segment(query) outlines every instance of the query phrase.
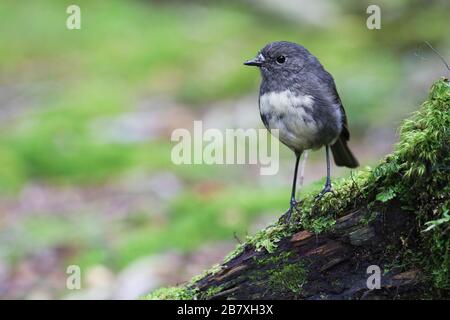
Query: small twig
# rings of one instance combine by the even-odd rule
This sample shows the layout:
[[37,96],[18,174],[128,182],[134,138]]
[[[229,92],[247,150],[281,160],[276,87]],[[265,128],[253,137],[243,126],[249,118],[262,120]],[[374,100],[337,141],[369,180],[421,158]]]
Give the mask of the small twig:
[[432,51],[439,57],[446,67],[448,71],[449,70],[450,72],[450,68],[448,64],[442,55],[427,41],[425,41],[425,42]]
[[354,177],[354,171],[352,170],[350,171],[350,175],[352,182],[352,189],[356,189],[359,194],[363,193],[362,192],[355,180]]
[[242,244],[242,242],[239,238],[236,233],[236,230],[235,232],[234,230],[233,235],[236,241],[240,244]]
[[[352,181],[351,187],[351,191],[356,190],[360,193],[361,193],[359,187],[356,183],[355,178],[354,180],[353,170],[351,170],[350,173],[350,177]],[[355,200],[356,202],[356,197],[354,197],[353,204],[353,206],[356,206]]]

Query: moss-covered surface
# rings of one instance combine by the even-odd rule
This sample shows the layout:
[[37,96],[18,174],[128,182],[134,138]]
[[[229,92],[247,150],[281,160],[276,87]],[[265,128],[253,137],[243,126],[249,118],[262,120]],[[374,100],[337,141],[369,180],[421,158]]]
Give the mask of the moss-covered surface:
[[[326,194],[320,201],[314,203],[314,195],[303,195],[303,199],[294,217],[295,223],[287,225],[280,222],[270,226],[247,239],[246,243],[240,245],[224,259],[224,265],[243,252],[245,248],[253,248],[257,251],[265,250],[269,253],[275,252],[279,241],[301,230],[308,230],[317,234],[331,231],[337,218],[349,209],[362,206],[379,210],[393,201],[397,201],[402,210],[408,212],[415,217],[415,230],[410,230],[418,237],[402,239],[402,246],[386,247],[386,256],[393,252],[391,265],[420,269],[430,290],[450,290],[450,102],[450,85],[447,79],[441,79],[432,86],[428,100],[399,129],[399,140],[393,153],[385,157],[377,167],[360,170],[349,177],[334,182],[334,192]],[[287,290],[298,294],[307,276],[302,265],[287,262],[269,274],[269,284],[278,290]],[[149,298],[171,299],[192,298],[196,295],[195,283],[201,279],[197,278],[184,287],[161,289],[150,295]],[[360,222],[367,225],[374,217],[372,212]],[[214,270],[205,273],[202,277],[217,271],[217,266]]]
[[156,290],[148,295],[141,298],[144,300],[193,300],[196,294],[196,290],[190,289],[181,286],[179,287],[173,287],[161,288]]
[[307,272],[302,264],[298,263],[283,265],[280,270],[274,270],[270,273],[268,282],[269,288],[277,292],[287,290],[296,295],[301,293],[303,285],[305,284]]

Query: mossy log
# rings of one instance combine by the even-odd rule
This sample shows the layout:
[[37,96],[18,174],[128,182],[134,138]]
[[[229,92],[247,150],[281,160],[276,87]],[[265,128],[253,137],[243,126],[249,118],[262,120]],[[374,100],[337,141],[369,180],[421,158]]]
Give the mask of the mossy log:
[[[212,268],[183,286],[159,289],[146,298],[153,299],[401,299],[448,298],[450,289],[450,85],[447,79],[441,79],[432,86],[429,98],[415,114],[403,124],[400,130],[400,138],[393,153],[384,158],[377,167],[364,169],[334,183],[334,192],[327,194],[319,201],[314,201],[314,195],[304,195],[291,224],[283,224],[283,219],[250,237],[225,259],[223,263]],[[370,266],[380,269],[380,288],[375,289],[367,284],[373,270]]]
[[377,265],[383,271],[391,260],[385,258],[385,249],[394,242],[408,236],[414,224],[414,217],[401,210],[398,203],[393,202],[388,206],[389,210],[377,213],[369,223],[364,222],[368,212],[366,208],[350,210],[337,220],[332,231],[316,234],[306,230],[299,231],[278,241],[276,252],[270,253],[265,250],[257,251],[249,245],[237,256],[222,266],[221,270],[207,276],[195,283],[199,296],[203,291],[209,299],[296,299],[300,298],[315,299],[344,299],[409,297],[414,298],[423,297],[424,289],[419,286],[420,273],[416,269],[400,270],[393,270],[381,276],[381,290],[370,290],[367,286],[368,273],[367,268],[372,265]]

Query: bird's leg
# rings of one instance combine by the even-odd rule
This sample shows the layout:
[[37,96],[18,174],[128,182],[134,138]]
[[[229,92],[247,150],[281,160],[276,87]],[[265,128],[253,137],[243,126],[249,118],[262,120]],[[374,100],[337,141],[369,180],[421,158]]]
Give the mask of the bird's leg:
[[327,144],[325,148],[326,150],[326,157],[327,169],[327,173],[326,182],[324,187],[321,192],[317,195],[315,199],[316,201],[321,199],[325,194],[332,191],[331,188],[331,183],[330,168],[330,164],[329,147]]
[[289,223],[291,218],[292,212],[294,211],[297,204],[297,201],[295,200],[297,177],[299,162],[301,156],[301,152],[296,152],[296,158],[294,174],[294,175],[291,194],[290,205],[289,210],[285,213],[286,217],[286,222]]

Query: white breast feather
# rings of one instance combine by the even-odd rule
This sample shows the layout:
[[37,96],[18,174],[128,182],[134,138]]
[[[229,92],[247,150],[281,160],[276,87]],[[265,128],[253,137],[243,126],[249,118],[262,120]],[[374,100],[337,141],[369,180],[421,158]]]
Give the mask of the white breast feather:
[[289,90],[279,92],[272,92],[265,94],[260,97],[260,114],[267,115],[268,125],[271,130],[275,129],[279,129],[279,139],[290,148],[301,150],[313,148],[312,143],[314,135],[317,133],[318,129],[317,125],[310,113],[306,113],[306,109],[312,109],[314,102],[314,98],[309,95],[295,95]]

